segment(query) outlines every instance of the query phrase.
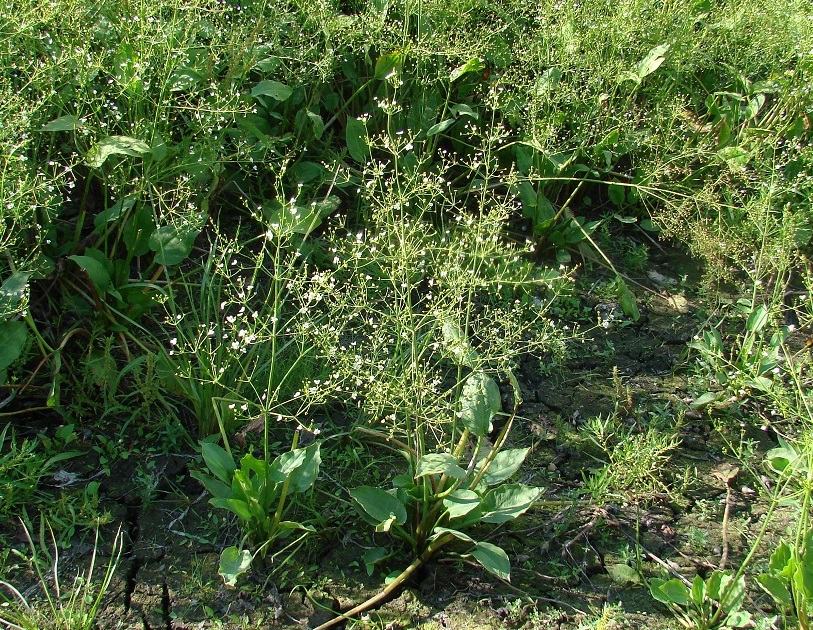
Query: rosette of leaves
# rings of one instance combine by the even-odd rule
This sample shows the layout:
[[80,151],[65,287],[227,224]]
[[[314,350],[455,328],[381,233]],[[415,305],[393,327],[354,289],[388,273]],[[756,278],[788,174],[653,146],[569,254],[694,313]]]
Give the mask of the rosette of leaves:
[[[511,418],[503,427],[492,445],[487,437],[493,429],[493,420],[501,408],[499,388],[494,380],[482,370],[475,370],[463,381],[459,401],[459,418],[464,428],[456,448],[451,452],[431,452],[420,455],[403,445],[410,463],[409,471],[395,477],[390,491],[365,485],[349,491],[358,515],[378,532],[388,532],[411,547],[416,559],[381,592],[323,627],[376,606],[398,588],[418,568],[428,561],[450,542],[458,541],[468,545],[463,557],[473,559],[494,575],[506,580],[510,579],[510,564],[506,551],[492,543],[477,541],[464,531],[475,525],[485,523],[499,524],[515,519],[527,511],[541,495],[542,489],[508,481],[521,466],[530,450],[526,448],[502,449],[511,424]],[[374,548],[364,555],[369,569],[388,555],[385,548]]]
[[671,580],[653,579],[650,583],[650,591],[654,599],[668,606],[684,627],[699,630],[710,630],[720,628],[740,628],[750,626],[751,614],[741,609],[747,591],[744,576],[716,570],[705,580],[698,575],[689,585],[677,577]]
[[236,516],[244,533],[243,544],[249,543],[251,550],[230,546],[221,553],[220,572],[227,584],[234,586],[238,576],[248,570],[252,561],[257,555],[264,557],[274,541],[287,537],[297,530],[309,533],[314,529],[306,524],[282,519],[286,510],[286,501],[291,495],[306,492],[312,487],[317,477],[321,461],[319,441],[304,448],[294,448],[271,461],[256,458],[251,454],[244,455],[238,465],[230,453],[218,445],[204,441],[202,445],[203,459],[211,475],[196,470],[191,473],[213,496],[209,501],[213,506],[227,510]]

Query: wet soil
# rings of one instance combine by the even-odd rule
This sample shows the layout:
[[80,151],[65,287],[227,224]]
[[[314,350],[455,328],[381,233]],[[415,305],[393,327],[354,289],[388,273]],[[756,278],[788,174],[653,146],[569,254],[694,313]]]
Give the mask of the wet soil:
[[[512,582],[501,581],[459,558],[447,557],[433,562],[393,600],[346,626],[360,628],[482,629],[487,628],[677,628],[676,620],[651,597],[640,576],[707,574],[722,564],[735,568],[749,550],[768,508],[755,479],[749,478],[707,416],[688,409],[692,394],[686,376],[676,369],[685,361],[686,345],[699,326],[694,305],[666,278],[655,292],[639,292],[641,318],[635,323],[625,316],[617,303],[587,296],[585,302],[605,326],[594,327],[562,368],[547,370],[544,356],[523,365],[521,416],[512,432],[512,445],[532,448],[520,481],[545,488],[543,500],[518,521],[474,532],[473,537],[503,546],[512,560]],[[313,628],[382,590],[386,571],[405,567],[409,558],[398,558],[369,576],[361,556],[371,544],[368,532],[346,519],[337,529],[319,533],[293,555],[280,557],[242,577],[236,588],[226,587],[218,574],[219,552],[240,537],[213,514],[199,485],[187,476],[190,455],[167,455],[154,458],[150,493],[133,492],[136,461],[117,462],[101,489],[114,516],[96,563],[103,564],[117,526],[124,532],[124,550],[97,622],[99,629],[140,630],[182,630],[217,628]],[[641,495],[621,488],[597,497],[587,493],[585,480],[600,467],[600,456],[586,448],[581,433],[588,419],[621,413],[630,427],[672,417],[679,442],[658,474],[663,488]],[[86,564],[91,546],[76,544],[61,559],[67,577]],[[741,427],[757,454],[775,446],[771,436],[755,427]],[[763,545],[767,551],[793,516],[791,512],[774,515]],[[766,598],[751,590],[747,606],[756,616],[769,614]],[[35,582],[22,566],[4,578],[18,585]],[[730,523],[724,532],[722,521],[727,509]]]

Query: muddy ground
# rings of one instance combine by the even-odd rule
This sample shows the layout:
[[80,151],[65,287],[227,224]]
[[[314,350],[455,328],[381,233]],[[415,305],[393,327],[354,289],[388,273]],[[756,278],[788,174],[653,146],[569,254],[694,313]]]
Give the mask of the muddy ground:
[[[511,438],[514,446],[530,446],[533,452],[520,474],[522,482],[546,488],[544,500],[516,522],[475,532],[474,537],[504,546],[512,560],[512,581],[505,583],[454,557],[435,561],[395,599],[346,627],[399,629],[536,628],[677,628],[677,621],[651,597],[635,569],[647,576],[706,574],[723,563],[732,568],[745,556],[768,506],[740,462],[728,456],[726,442],[706,414],[688,409],[693,394],[686,371],[686,344],[700,327],[700,303],[665,273],[641,279],[655,292],[638,291],[642,317],[635,323],[624,316],[616,303],[585,293],[580,296],[582,307],[609,325],[593,329],[563,367],[546,371],[543,356],[528,361],[523,370],[523,407]],[[382,570],[368,575],[360,556],[371,543],[368,531],[345,514],[339,527],[318,533],[291,556],[284,555],[241,578],[237,588],[227,588],[218,574],[219,551],[240,539],[236,528],[213,516],[201,487],[186,474],[194,458],[190,455],[159,455],[114,462],[109,476],[100,480],[104,504],[114,517],[99,551],[102,559],[118,526],[122,528],[125,547],[98,621],[98,629],[179,630],[218,628],[313,628],[379,591],[385,583]],[[622,490],[596,497],[585,491],[585,478],[600,467],[600,456],[584,447],[579,435],[588,418],[620,411],[631,426],[672,415],[680,440],[660,475],[664,489],[641,494]],[[60,557],[66,579],[87,561],[93,545],[78,541]],[[758,454],[776,445],[771,435],[749,424],[741,429]],[[752,589],[747,606],[756,617],[769,615],[768,598]],[[763,548],[770,549],[791,515],[775,516]],[[4,577],[23,589],[34,582],[21,564]],[[335,479],[321,479],[328,493],[342,492]],[[725,533],[721,523],[727,505],[730,521]]]

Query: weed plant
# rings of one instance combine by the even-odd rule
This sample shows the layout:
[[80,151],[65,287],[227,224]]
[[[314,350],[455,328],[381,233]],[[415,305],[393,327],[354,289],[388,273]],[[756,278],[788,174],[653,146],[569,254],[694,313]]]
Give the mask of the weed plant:
[[99,582],[96,573],[96,563],[99,551],[99,534],[97,530],[89,565],[85,573],[79,572],[66,589],[61,571],[59,553],[53,531],[49,529],[50,541],[46,536],[46,526],[44,518],[41,522],[38,542],[34,542],[29,531],[25,528],[31,555],[25,559],[37,577],[42,602],[33,600],[7,581],[0,579],[0,625],[11,630],[91,630],[97,627],[96,618],[100,611],[123,550],[123,534],[119,531],[114,538],[110,557]]

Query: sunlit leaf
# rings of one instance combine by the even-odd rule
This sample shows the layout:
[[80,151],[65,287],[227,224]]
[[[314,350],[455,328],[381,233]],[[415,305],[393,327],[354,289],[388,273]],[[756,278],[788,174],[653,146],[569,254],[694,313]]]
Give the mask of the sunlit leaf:
[[[482,479],[487,485],[492,486],[511,477],[520,467],[524,461],[530,449],[528,448],[520,448],[518,449],[508,449],[500,451],[492,460],[487,470]],[[477,465],[476,469],[478,472],[485,460]]]
[[659,68],[666,59],[666,54],[670,47],[668,44],[662,44],[651,49],[644,59],[637,65],[635,72],[638,77],[642,79],[649,75]]
[[491,573],[504,580],[510,580],[510,561],[506,553],[502,548],[487,542],[478,542],[473,550],[464,557],[471,557],[478,561],[483,567]]
[[240,575],[248,571],[252,561],[252,554],[247,550],[238,550],[236,547],[232,546],[223,550],[220,557],[219,573],[223,578],[227,586],[236,586],[237,580]]
[[542,489],[521,484],[510,484],[500,486],[490,491],[484,498],[484,510],[486,511],[481,520],[490,523],[501,523],[515,519],[526,511],[538,500],[542,493]]
[[49,132],[70,131],[79,128],[81,125],[79,118],[73,115],[65,115],[49,122],[40,129],[40,131]]
[[268,96],[280,102],[286,101],[293,94],[293,89],[286,85],[280,82],[272,80],[264,80],[257,84],[251,91],[251,96],[255,98],[259,96]]
[[457,459],[449,453],[430,453],[421,457],[418,462],[416,467],[415,478],[419,478],[427,475],[444,474],[452,478],[459,479],[465,477],[466,471],[458,465]]
[[226,483],[231,483],[232,476],[237,467],[231,455],[219,445],[208,442],[203,442],[201,446],[202,454],[207,467],[215,477]]
[[397,74],[402,68],[404,56],[402,52],[393,52],[379,57],[376,62],[374,73],[375,80],[383,80],[388,78],[394,74]]
[[460,397],[461,419],[463,423],[475,436],[480,437],[491,431],[491,420],[494,414],[500,410],[501,402],[499,389],[495,381],[489,376],[483,372],[478,371],[471,374],[465,381]]
[[94,168],[98,168],[102,166],[109,156],[116,155],[124,155],[138,157],[149,154],[151,150],[150,146],[146,143],[140,140],[126,136],[110,136],[100,141],[92,147],[88,152],[85,159],[88,165]]
[[450,75],[450,81],[453,82],[464,75],[470,72],[481,72],[486,67],[483,61],[479,58],[475,57],[470,59],[464,64],[454,69]]
[[348,491],[359,513],[364,519],[377,527],[382,524],[387,527],[381,531],[387,531],[393,522],[400,525],[406,523],[407,515],[405,506],[393,495],[381,489],[368,486],[362,486]]
[[443,504],[448,512],[450,519],[454,519],[468,514],[478,506],[481,500],[478,494],[470,490],[458,489],[443,499]]

